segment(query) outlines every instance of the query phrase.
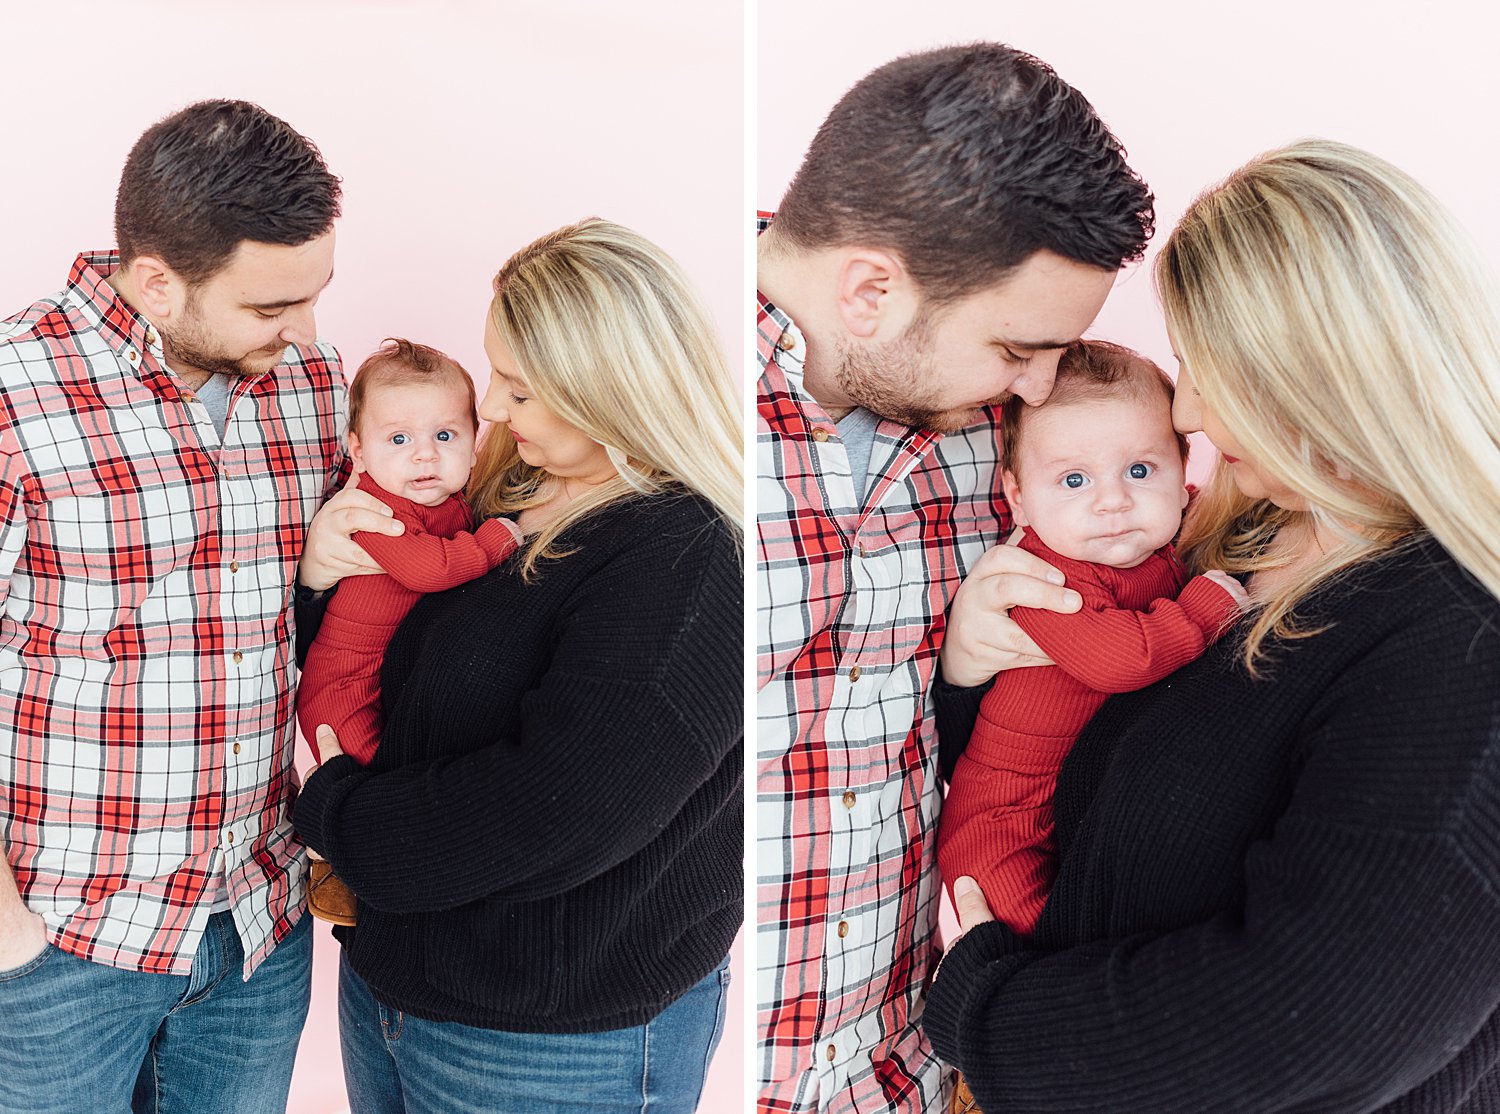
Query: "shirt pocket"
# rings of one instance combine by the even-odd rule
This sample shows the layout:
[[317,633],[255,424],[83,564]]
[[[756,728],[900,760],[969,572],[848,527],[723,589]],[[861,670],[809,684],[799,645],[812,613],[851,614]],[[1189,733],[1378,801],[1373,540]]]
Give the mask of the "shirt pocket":
[[46,483],[28,507],[28,536],[25,556],[18,567],[12,595],[55,604],[58,630],[107,630],[128,621],[146,605],[166,580],[214,559],[208,550],[216,544],[217,518],[213,505],[211,471],[207,483],[153,460],[151,470],[82,468]]

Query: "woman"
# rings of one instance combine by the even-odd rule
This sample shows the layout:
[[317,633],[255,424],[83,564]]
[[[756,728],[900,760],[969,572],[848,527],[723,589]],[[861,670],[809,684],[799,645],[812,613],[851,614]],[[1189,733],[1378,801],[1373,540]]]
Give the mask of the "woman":
[[297,829],[359,896],[358,927],[337,930],[344,947],[340,994],[341,1037],[352,1108],[361,1111],[693,1111],[722,1024],[726,953],[742,918],[742,611],[740,430],[728,375],[706,315],[674,262],[634,232],[593,219],[549,235],[516,254],[497,275],[484,338],[493,371],[479,413],[492,423],[468,489],[477,516],[514,515],[527,541],[522,554],[468,585],[421,599],[390,642],[381,678],[386,730],[367,770],[343,756],[328,759],[307,778],[295,810]]
[[960,900],[964,934],[947,954],[931,989],[924,1024],[939,1053],[962,1069],[982,1107],[991,1111],[1500,1111],[1500,556],[1500,334],[1496,301],[1461,234],[1426,191],[1388,164],[1345,145],[1307,141],[1257,159],[1196,201],[1161,252],[1155,271],[1181,373],[1173,419],[1181,432],[1203,431],[1223,455],[1211,486],[1190,513],[1181,550],[1190,564],[1246,574],[1255,610],[1202,658],[1149,690],[1111,698],[1079,739],[1062,772],[1055,799],[1060,874],[1032,941],[991,920],[973,892]]

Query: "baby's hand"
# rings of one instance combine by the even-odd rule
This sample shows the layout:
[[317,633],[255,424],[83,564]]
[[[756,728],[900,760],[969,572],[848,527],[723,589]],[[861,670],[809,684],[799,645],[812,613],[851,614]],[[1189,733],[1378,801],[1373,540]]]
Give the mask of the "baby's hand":
[[1235,579],[1227,573],[1221,570],[1210,570],[1201,574],[1228,592],[1242,611],[1246,609],[1249,603],[1248,594],[1243,586]]

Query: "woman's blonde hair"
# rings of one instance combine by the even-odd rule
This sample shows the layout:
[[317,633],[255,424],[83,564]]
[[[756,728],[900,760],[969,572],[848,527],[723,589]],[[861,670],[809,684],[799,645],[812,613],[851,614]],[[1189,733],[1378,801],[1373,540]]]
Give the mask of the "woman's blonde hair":
[[[556,544],[561,533],[580,519],[618,500],[679,487],[708,499],[739,540],[743,533],[742,434],[730,373],[707,312],[675,260],[637,233],[597,217],[552,232],[514,254],[496,275],[490,313],[496,331],[524,375],[532,394],[564,421],[604,446],[617,475],[572,503],[528,542],[523,569],[528,579],[536,574],[538,561],[566,555]],[[495,426],[485,436],[469,486],[470,501],[479,517],[515,512],[546,502],[555,493],[544,470],[524,463],[507,428]]]
[[1489,274],[1461,228],[1429,193],[1403,172],[1365,151],[1329,141],[1308,140],[1262,155],[1198,198],[1171,234],[1154,267],[1169,330],[1205,404],[1250,457],[1307,502],[1306,512],[1293,512],[1240,495],[1222,466],[1193,507],[1184,530],[1182,554],[1191,567],[1250,571],[1273,566],[1264,551],[1274,533],[1308,514],[1340,541],[1266,600],[1255,615],[1245,642],[1245,662],[1254,673],[1267,641],[1316,633],[1293,619],[1293,610],[1312,590],[1343,570],[1429,532],[1473,576],[1500,598],[1500,560],[1493,537],[1500,517],[1500,309]]

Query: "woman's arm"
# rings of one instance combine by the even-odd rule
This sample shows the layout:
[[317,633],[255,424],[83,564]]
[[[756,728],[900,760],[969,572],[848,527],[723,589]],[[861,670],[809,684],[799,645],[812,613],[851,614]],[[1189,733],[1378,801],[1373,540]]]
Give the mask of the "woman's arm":
[[[742,582],[737,549],[722,527],[695,532],[689,545],[665,536],[631,559],[620,559],[588,580],[568,613],[548,673],[523,702],[519,739],[506,738],[463,757],[374,774],[343,761],[326,766],[307,782],[296,808],[297,828],[367,903],[391,911],[437,910],[493,895],[524,901],[567,891],[634,855],[690,812],[698,790],[729,777],[738,786],[743,719]],[[702,798],[706,807],[723,796],[715,791]]]
[[[1396,1099],[1446,1064],[1500,1006],[1500,704],[1500,636],[1470,620],[1466,635],[1441,621],[1391,655],[1375,655],[1344,680],[1308,733],[1309,754],[1286,812],[1246,856],[1244,906],[1197,924],[1040,954],[998,923],[976,926],[951,949],[930,992],[923,1024],[940,1054],[963,1069],[982,1107],[998,1111],[1197,1112],[1231,1105],[1258,1110],[1369,1110]],[[1414,660],[1425,666],[1420,681],[1408,668]]]

